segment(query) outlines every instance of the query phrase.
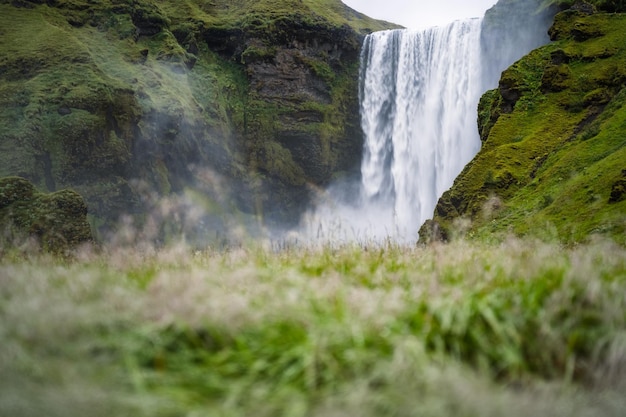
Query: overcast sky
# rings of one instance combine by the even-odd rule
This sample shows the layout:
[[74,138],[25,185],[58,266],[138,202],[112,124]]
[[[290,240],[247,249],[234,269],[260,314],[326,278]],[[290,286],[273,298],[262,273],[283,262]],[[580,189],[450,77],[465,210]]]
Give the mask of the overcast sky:
[[421,29],[433,26],[442,26],[455,20],[473,17],[482,17],[485,11],[495,4],[498,0],[341,0],[347,5],[354,9],[371,17],[388,21],[399,24],[408,28],[416,28]]

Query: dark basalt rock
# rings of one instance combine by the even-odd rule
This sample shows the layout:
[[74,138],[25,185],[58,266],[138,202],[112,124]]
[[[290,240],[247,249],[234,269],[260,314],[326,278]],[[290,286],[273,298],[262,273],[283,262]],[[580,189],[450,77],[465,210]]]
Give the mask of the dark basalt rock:
[[512,112],[517,102],[521,97],[522,93],[518,84],[519,80],[515,77],[511,76],[509,77],[507,72],[505,72],[500,80],[499,85],[499,89],[501,97],[502,97],[501,108],[502,113],[507,114]]
[[572,58],[566,52],[561,49],[552,52],[551,55],[551,63],[554,65],[566,64],[570,62]]
[[569,87],[569,80],[571,76],[571,72],[569,68],[566,64],[561,64],[559,65],[550,65],[545,70],[541,82],[541,91],[544,93],[562,91]]
[[58,114],[63,116],[71,114],[72,112],[70,108],[65,106],[62,106],[57,109]]
[[165,17],[161,15],[156,7],[153,7],[150,11],[145,8],[135,8],[131,14],[132,23],[137,27],[137,35],[142,36],[152,36],[157,34],[167,27],[169,23]]
[[622,201],[626,199],[626,168],[621,173],[621,177],[612,185],[611,194],[610,193],[609,203],[616,203]]
[[574,11],[578,12],[584,15],[590,15],[596,13],[596,11],[595,7],[591,4],[587,2],[583,1],[577,1],[570,9]]

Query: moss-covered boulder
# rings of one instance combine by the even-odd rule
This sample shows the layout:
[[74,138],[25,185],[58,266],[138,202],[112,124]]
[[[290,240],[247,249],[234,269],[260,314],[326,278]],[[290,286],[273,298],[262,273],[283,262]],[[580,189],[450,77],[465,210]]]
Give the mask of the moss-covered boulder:
[[79,245],[92,241],[90,226],[87,220],[87,207],[82,197],[77,193],[71,190],[63,190],[47,194],[41,193],[36,190],[32,183],[23,178],[17,177],[5,177],[0,179],[0,246],[6,249],[28,237],[34,237],[45,251],[60,253],[75,248]]
[[[577,2],[578,6],[559,13],[550,32],[555,42],[532,52],[503,72],[499,88],[484,94],[479,107],[479,128],[483,142],[481,151],[466,167],[449,190],[440,198],[432,221],[422,229],[421,235],[428,240],[435,224],[442,236],[452,236],[456,219],[465,218],[473,222],[468,234],[484,237],[511,233],[546,237],[568,243],[584,241],[594,234],[610,236],[626,244],[626,203],[623,197],[623,175],[626,157],[626,14],[602,12],[607,3],[597,2],[592,9]],[[497,209],[493,209],[492,201],[498,201]]]

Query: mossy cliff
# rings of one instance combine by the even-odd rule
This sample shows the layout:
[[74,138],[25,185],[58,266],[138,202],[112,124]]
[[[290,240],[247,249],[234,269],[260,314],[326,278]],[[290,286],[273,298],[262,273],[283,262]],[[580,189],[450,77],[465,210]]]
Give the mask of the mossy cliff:
[[206,207],[261,216],[279,222],[294,221],[307,201],[309,184],[319,186],[328,183],[334,175],[358,169],[361,141],[358,115],[357,80],[359,50],[363,34],[392,26],[358,14],[337,0],[213,1],[201,0],[0,0],[0,176],[18,175],[49,191],[70,187],[83,194],[97,225],[111,225],[123,214],[143,214],[162,196],[200,191]]
[[488,236],[511,233],[544,237],[570,243],[586,240],[593,234],[608,235],[626,244],[626,16],[623,2],[564,2],[549,31],[552,43],[535,50],[503,72],[497,89],[487,92],[480,101],[478,123],[483,147],[439,201],[432,221],[427,222],[419,233],[426,240],[438,233],[446,239],[461,229],[471,235]]

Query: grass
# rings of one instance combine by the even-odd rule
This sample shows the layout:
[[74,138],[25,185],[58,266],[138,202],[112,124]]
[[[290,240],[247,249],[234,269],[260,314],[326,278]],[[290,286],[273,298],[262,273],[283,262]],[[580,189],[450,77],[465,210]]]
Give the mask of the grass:
[[512,238],[498,244],[460,242],[426,247],[407,247],[394,244],[333,246],[273,250],[256,245],[222,250],[104,248],[98,254],[85,249],[69,260],[6,252],[0,266],[0,414],[16,416],[46,415],[259,416],[465,416],[528,415],[549,416],[623,415],[626,374],[626,251],[608,240],[566,249],[554,244]]

